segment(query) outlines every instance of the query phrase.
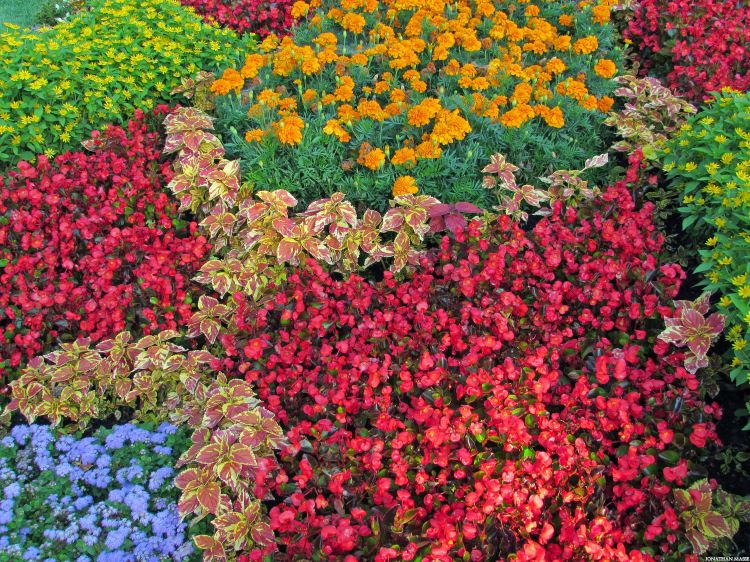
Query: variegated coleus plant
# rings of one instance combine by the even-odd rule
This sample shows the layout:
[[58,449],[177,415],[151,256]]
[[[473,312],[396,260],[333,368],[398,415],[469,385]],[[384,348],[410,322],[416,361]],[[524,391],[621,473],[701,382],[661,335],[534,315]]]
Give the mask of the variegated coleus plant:
[[705,293],[694,301],[683,300],[675,301],[675,311],[673,316],[665,318],[665,329],[658,335],[658,339],[673,344],[677,347],[687,347],[685,354],[685,369],[691,373],[695,373],[698,369],[708,367],[709,363],[707,356],[708,350],[724,329],[725,317],[717,312],[709,315],[710,309],[710,293]]
[[169,186],[181,203],[181,209],[197,213],[212,240],[217,258],[207,262],[198,280],[210,284],[220,295],[240,291],[257,296],[268,283],[283,273],[279,266],[287,263],[295,265],[309,256],[345,272],[354,271],[385,259],[391,260],[390,270],[398,271],[417,264],[426,234],[451,228],[462,221],[464,213],[481,213],[480,209],[468,203],[445,205],[433,197],[422,195],[406,195],[395,197],[391,202],[392,207],[384,215],[369,209],[360,217],[342,193],[334,193],[328,198],[312,202],[306,210],[293,213],[297,200],[286,190],[252,192],[249,186],[241,183],[239,162],[226,160],[223,146],[214,134],[211,116],[195,108],[180,108],[165,119],[167,138],[164,153],[177,153],[174,178]]
[[586,171],[606,165],[609,160],[607,153],[587,159],[583,169],[577,170],[561,170],[539,179],[547,185],[544,190],[530,185],[517,186],[515,175],[519,168],[506,160],[504,155],[498,153],[491,156],[491,162],[483,168],[482,172],[489,175],[483,177],[483,188],[496,190],[499,204],[494,207],[496,211],[512,216],[514,220],[523,221],[528,220],[528,213],[522,209],[523,205],[539,209],[533,214],[543,216],[551,214],[551,206],[557,200],[566,201],[576,197],[593,198],[599,191],[597,187],[589,187],[588,182],[579,177]]
[[61,346],[60,350],[32,360],[19,379],[10,384],[12,399],[6,411],[17,410],[31,422],[38,417],[47,418],[54,426],[72,422],[74,427],[84,427],[92,419],[103,419],[129,412],[135,420],[164,421],[187,425],[193,429],[192,446],[180,458],[178,465],[187,467],[176,477],[176,485],[183,491],[178,505],[181,516],[199,519],[209,516],[215,529],[213,536],[203,535],[195,537],[195,544],[204,551],[204,560],[220,561],[236,558],[236,554],[253,545],[273,547],[273,533],[265,519],[259,500],[252,495],[253,474],[261,459],[273,457],[273,451],[284,442],[283,433],[270,411],[261,406],[248,383],[240,379],[228,380],[224,374],[210,368],[219,361],[206,350],[188,350],[172,342],[180,333],[168,330],[133,341],[129,333],[124,332],[93,347],[86,338]]
[[679,516],[685,526],[687,536],[696,555],[704,555],[712,546],[718,546],[722,540],[729,540],[737,533],[741,522],[750,522],[750,500],[726,492],[705,479],[696,482],[687,489],[678,489],[673,491],[676,506],[679,510]]
[[632,153],[636,148],[641,148],[645,157],[651,161],[656,162],[658,152],[671,135],[679,129],[686,121],[687,116],[696,112],[696,107],[674,94],[657,79],[652,77],[638,77],[630,75],[624,75],[613,79],[621,86],[613,93],[624,100],[624,106],[622,110],[610,113],[604,123],[617,128],[617,134],[624,139],[613,145],[613,149],[619,152]]

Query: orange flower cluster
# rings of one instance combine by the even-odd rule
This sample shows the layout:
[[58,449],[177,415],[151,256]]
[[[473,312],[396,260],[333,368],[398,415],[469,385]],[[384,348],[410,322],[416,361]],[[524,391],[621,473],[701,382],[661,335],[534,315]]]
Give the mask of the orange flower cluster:
[[[305,17],[294,38],[269,36],[260,44],[260,53],[249,55],[240,71],[229,69],[213,84],[212,91],[221,95],[242,90],[240,79],[249,80],[247,143],[257,143],[272,135],[284,145],[300,145],[304,134],[331,136],[344,145],[344,159],[374,171],[386,166],[413,167],[422,159],[440,158],[445,148],[463,140],[481,123],[515,129],[536,118],[555,130],[565,126],[565,107],[575,103],[591,112],[608,111],[612,103],[600,78],[611,79],[617,72],[617,64],[601,51],[597,35],[574,36],[576,29],[596,30],[609,25],[612,1],[551,3],[540,0],[527,0],[520,11],[509,7],[505,10],[490,0],[458,0],[450,5],[440,0],[338,0],[321,9],[320,0],[298,1],[292,10],[296,17]],[[596,82],[590,85],[584,73],[571,74],[570,68],[581,69],[579,59],[585,60]],[[585,17],[588,25],[577,25]]]

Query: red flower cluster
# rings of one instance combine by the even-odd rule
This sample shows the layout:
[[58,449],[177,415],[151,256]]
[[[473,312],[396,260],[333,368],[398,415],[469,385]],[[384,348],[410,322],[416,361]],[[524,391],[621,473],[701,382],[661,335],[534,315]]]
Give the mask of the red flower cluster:
[[[239,295],[239,310],[230,323],[238,332],[219,338],[228,356],[220,367],[241,372],[284,428],[289,444],[280,451],[277,464],[262,464],[256,474],[256,495],[277,500],[270,510],[271,525],[286,559],[360,560],[489,561],[591,560],[630,561],[661,559],[686,560],[677,545],[687,545],[672,503],[671,489],[687,480],[687,461],[716,434],[711,420],[721,412],[698,399],[698,380],[682,367],[682,353],[654,339],[685,274],[678,266],[660,264],[661,236],[654,232],[651,205],[636,209],[625,182],[611,188],[587,211],[556,203],[552,214],[526,233],[506,215],[481,233],[479,220],[441,245],[409,280],[398,281],[389,273],[377,284],[354,275],[338,281],[313,262],[288,277],[286,285],[258,310]],[[261,552],[250,552],[243,560],[261,560]]]
[[644,58],[644,71],[655,65],[666,73],[670,88],[687,97],[700,101],[710,93],[727,85],[745,92],[750,85],[750,68],[746,62],[750,56],[750,5],[743,0],[642,0],[634,3],[634,16],[629,22],[625,35],[638,46],[637,52]]
[[288,33],[294,20],[291,15],[291,8],[295,0],[180,0],[181,4],[191,7],[207,21],[214,21],[222,26],[231,28],[240,33],[248,32],[258,34],[262,39],[271,33],[284,36]]
[[174,327],[190,318],[192,307],[186,300],[189,281],[203,262],[208,249],[206,238],[198,235],[196,223],[184,224],[177,220],[177,204],[166,195],[165,187],[172,177],[170,163],[159,159],[164,137],[150,131],[142,112],[126,128],[111,127],[102,135],[95,134],[94,153],[65,153],[51,162],[41,155],[36,166],[23,162],[0,182],[0,374],[62,341],[85,335],[96,340],[126,329],[155,330]]

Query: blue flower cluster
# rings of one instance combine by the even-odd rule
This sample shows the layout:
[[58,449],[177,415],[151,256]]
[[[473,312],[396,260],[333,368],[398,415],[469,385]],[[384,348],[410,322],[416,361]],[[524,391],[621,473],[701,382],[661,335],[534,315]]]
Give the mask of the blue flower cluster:
[[0,442],[0,560],[11,562],[155,562],[199,560],[200,556],[194,548],[185,524],[179,520],[176,504],[177,491],[173,484],[175,460],[188,441],[171,424],[163,424],[151,430],[131,423],[97,431],[92,437],[78,438],[68,435],[58,435],[47,425],[17,425]]

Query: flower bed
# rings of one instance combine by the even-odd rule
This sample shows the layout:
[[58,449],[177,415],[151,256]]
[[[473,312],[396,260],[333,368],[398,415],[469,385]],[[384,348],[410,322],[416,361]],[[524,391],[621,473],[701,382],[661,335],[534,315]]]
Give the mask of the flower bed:
[[282,0],[270,2],[266,0],[180,0],[182,5],[192,7],[209,22],[215,22],[222,26],[233,29],[239,33],[257,33],[262,39],[271,33],[283,35],[287,33],[291,27],[293,22],[291,11],[293,0]]
[[446,202],[467,201],[489,207],[490,200],[481,186],[480,165],[498,150],[522,167],[525,181],[560,168],[574,168],[603,147],[602,113],[609,111],[620,58],[607,2],[576,8],[576,2],[529,3],[520,8],[497,9],[492,3],[450,5],[425,2],[341,2],[316,9],[317,3],[296,2],[293,14],[305,17],[291,38],[267,37],[259,52],[247,55],[243,67],[227,69],[211,88],[219,98],[217,126],[231,158],[241,157],[244,180],[263,189],[286,189],[304,205],[339,190],[358,206],[383,211],[391,195],[419,192]]
[[0,142],[0,169],[21,160],[31,160],[40,153],[50,157],[78,146],[92,130],[102,128],[109,123],[125,123],[135,109],[149,110],[169,99],[171,90],[180,84],[180,78],[191,76],[201,69],[210,70],[234,60],[226,53],[249,46],[248,40],[239,40],[233,32],[204,25],[197,16],[167,0],[93,0],[69,21],[50,29],[27,32],[10,29],[0,33]]
[[[91,10],[60,26],[68,48],[109,45],[94,32],[127,15],[145,39],[137,48],[158,48],[158,62],[123,55],[129,28],[117,32],[103,63],[112,75],[86,74],[79,114],[92,121],[69,138],[3,153],[0,187],[0,367],[12,375],[9,404],[0,417],[0,560],[267,562],[273,560],[324,561],[576,560],[696,562],[705,554],[741,555],[750,505],[737,481],[717,480],[717,456],[741,474],[742,450],[723,446],[720,419],[728,402],[712,403],[722,358],[709,352],[726,325],[736,356],[731,377],[744,385],[746,272],[742,268],[747,96],[727,91],[700,112],[652,79],[619,74],[624,70],[609,1],[511,3],[338,0],[270,4],[216,1],[196,6],[208,20],[264,35],[260,46],[184,14],[176,1],[93,0]],[[63,132],[66,125],[51,118],[69,99],[11,122],[7,116],[57,84],[51,31],[5,34],[11,59],[31,45],[50,73],[0,103],[0,126]],[[701,255],[709,289],[720,293],[719,312],[712,311],[710,293],[684,301],[694,288],[664,238],[675,233],[669,202],[684,195],[685,229],[710,245]],[[137,107],[157,104],[168,91],[192,101],[195,107],[157,108],[165,135]],[[122,123],[94,131],[84,153],[49,154],[112,118]],[[128,106],[110,95],[118,89],[139,101]],[[3,72],[25,81],[14,58]],[[146,72],[144,88],[127,86],[138,71]],[[618,128],[613,163],[607,124]],[[701,75],[684,73],[697,92]],[[299,23],[284,39],[290,13]],[[221,60],[222,75],[209,72]]]
[[746,384],[750,375],[750,267],[747,257],[750,253],[750,225],[748,221],[750,206],[750,101],[746,95],[728,91],[720,94],[684,126],[664,152],[664,166],[673,189],[682,195],[680,211],[684,217],[683,227],[692,239],[702,262],[696,271],[705,277],[704,287],[719,295],[718,310],[727,317],[728,328],[727,337],[731,343],[733,359],[729,376],[738,385]]
[[633,3],[633,17],[628,21],[625,37],[632,41],[636,54],[643,62],[645,70],[654,70],[666,76],[670,87],[691,100],[701,101],[714,92],[726,86],[745,91],[750,85],[750,69],[747,64],[750,46],[747,30],[750,23],[750,8],[745,2],[738,0],[641,0]]
[[129,424],[116,426],[111,430],[99,430],[90,437],[57,436],[47,425],[17,425],[0,443],[0,557],[9,562],[53,560],[69,560],[79,562],[132,562],[143,560],[189,561],[199,559],[190,539],[186,524],[179,521],[176,503],[176,491],[171,482],[174,461],[187,446],[186,437],[167,423],[152,431]]
[[183,324],[193,314],[189,292],[190,279],[203,262],[210,246],[195,224],[178,218],[176,205],[164,191],[172,176],[170,162],[159,159],[164,138],[154,131],[142,113],[125,128],[111,127],[92,141],[90,153],[65,153],[51,162],[41,155],[35,167],[22,161],[5,181],[0,177],[0,311],[0,373],[13,372],[30,358],[84,334],[96,341],[125,329],[150,332]]

